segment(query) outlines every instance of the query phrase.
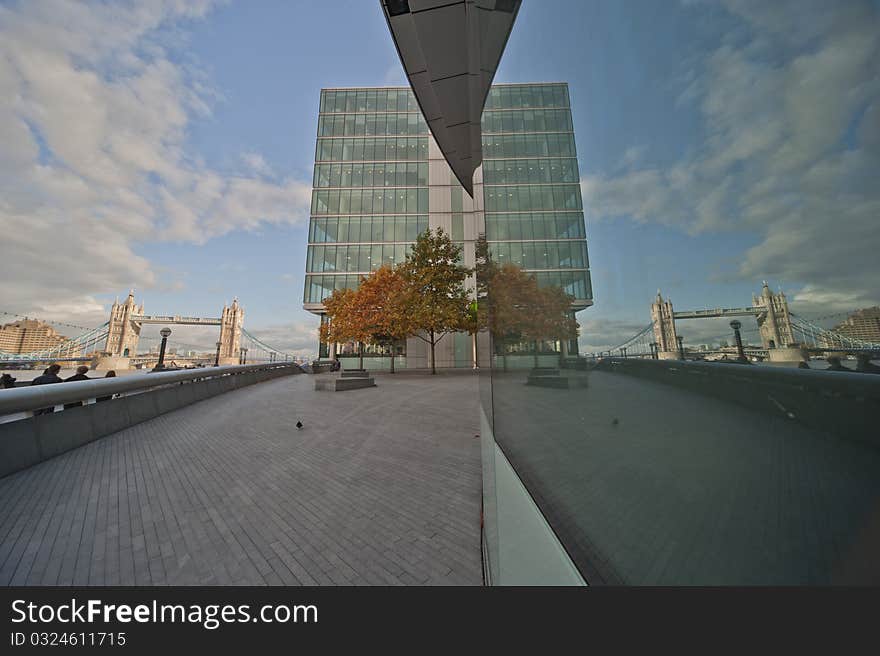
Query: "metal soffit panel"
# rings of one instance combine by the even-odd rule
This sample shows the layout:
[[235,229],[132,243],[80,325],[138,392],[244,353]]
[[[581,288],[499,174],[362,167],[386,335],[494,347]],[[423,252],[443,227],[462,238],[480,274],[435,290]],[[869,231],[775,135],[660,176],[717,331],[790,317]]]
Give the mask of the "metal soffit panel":
[[381,0],[386,19],[407,76],[429,128],[452,170],[468,194],[473,196],[473,173],[482,161],[480,121],[486,98],[520,6],[520,0],[389,0]]

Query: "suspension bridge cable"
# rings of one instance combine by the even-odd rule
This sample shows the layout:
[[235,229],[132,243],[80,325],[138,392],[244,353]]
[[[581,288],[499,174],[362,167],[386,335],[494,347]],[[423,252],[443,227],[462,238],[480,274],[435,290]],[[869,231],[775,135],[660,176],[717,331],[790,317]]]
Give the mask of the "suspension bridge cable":
[[270,346],[266,344],[251,334],[246,329],[242,328],[242,335],[246,337],[269,353],[274,353],[292,357],[293,354]]

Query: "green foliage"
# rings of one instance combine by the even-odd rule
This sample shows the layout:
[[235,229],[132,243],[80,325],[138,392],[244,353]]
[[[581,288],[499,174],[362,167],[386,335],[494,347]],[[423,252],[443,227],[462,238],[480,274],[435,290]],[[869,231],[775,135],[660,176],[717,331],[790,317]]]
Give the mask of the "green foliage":
[[[407,313],[415,335],[430,345],[432,373],[435,373],[435,345],[446,333],[470,329],[469,308],[472,299],[465,285],[465,279],[473,271],[459,263],[462,249],[452,241],[442,228],[421,233],[405,262],[401,264],[402,274],[408,288],[407,303]],[[423,331],[425,336],[414,331]]]

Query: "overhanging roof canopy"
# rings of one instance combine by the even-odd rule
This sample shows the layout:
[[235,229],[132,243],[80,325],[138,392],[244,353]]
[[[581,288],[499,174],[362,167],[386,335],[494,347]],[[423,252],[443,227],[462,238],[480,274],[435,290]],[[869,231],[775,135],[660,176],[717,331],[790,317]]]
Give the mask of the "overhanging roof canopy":
[[460,0],[454,3],[447,0],[381,0],[391,33],[411,86],[432,133],[452,170],[466,191],[473,197],[473,173],[482,161],[480,121],[485,101],[520,5],[520,0]]

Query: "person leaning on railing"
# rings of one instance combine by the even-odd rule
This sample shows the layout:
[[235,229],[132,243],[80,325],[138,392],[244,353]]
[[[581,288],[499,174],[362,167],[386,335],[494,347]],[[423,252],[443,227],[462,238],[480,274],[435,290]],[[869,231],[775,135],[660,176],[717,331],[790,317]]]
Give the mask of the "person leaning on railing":
[[[64,379],[64,382],[73,382],[77,381],[90,380],[90,378],[86,375],[89,370],[88,366],[78,366],[74,375]],[[81,402],[76,402],[64,404],[65,410],[83,405],[85,403],[80,401]]]
[[[39,385],[59,383],[64,381],[57,375],[61,368],[60,364],[52,364],[44,370],[44,373],[33,380],[31,385]],[[35,410],[33,414],[36,415],[53,413],[55,409],[53,405],[53,407]]]
[[[110,396],[97,397],[96,402],[108,401],[112,399],[114,395],[108,395]],[[116,374],[115,370],[111,370],[106,373],[105,378],[115,378]]]

